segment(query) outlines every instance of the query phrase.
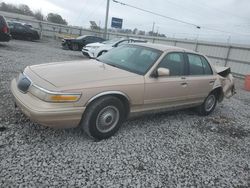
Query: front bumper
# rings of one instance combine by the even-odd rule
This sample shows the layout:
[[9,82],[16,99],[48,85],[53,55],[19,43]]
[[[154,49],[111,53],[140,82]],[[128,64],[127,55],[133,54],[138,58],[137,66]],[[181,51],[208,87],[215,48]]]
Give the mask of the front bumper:
[[19,91],[18,87],[17,89],[17,84],[16,79],[13,79],[11,83],[11,91],[13,95],[16,105],[20,108],[23,113],[33,121],[45,126],[56,128],[70,128],[77,127],[79,124],[81,120],[85,107],[75,107],[72,105],[64,103],[51,103],[45,102],[37,98],[31,94],[29,92],[25,94]]
[[90,58],[94,58],[94,53],[86,49],[82,49],[82,53],[85,57],[86,56]]

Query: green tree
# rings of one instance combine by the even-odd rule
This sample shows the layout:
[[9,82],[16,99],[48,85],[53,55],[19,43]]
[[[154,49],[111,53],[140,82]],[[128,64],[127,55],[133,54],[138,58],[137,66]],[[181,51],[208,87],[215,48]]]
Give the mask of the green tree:
[[66,20],[61,17],[61,15],[54,13],[49,13],[47,16],[47,21],[49,21],[55,23],[66,25],[68,24]]
[[28,15],[29,16],[33,16],[33,12],[31,10],[28,5],[22,4],[21,3],[18,7],[19,10],[21,14]]
[[41,11],[42,10],[36,10],[34,13],[34,17],[38,20],[43,21],[44,20],[44,16]]

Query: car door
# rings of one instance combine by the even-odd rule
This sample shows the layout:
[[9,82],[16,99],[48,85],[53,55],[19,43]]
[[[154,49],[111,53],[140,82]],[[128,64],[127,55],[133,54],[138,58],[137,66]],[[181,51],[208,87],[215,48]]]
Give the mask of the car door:
[[186,73],[187,75],[187,65],[185,61],[184,54],[183,52],[170,52],[163,58],[159,64],[156,69],[161,68],[167,68],[170,72],[170,76],[160,77],[155,78],[151,76],[145,78],[145,89],[144,104],[146,108],[151,108],[153,109],[158,108],[175,107],[187,104],[188,102],[186,101],[188,92],[187,84],[185,78]]
[[22,39],[26,39],[26,38],[30,37],[30,33],[28,31],[26,27],[20,24],[16,24],[15,26],[16,34],[18,37],[18,38]]
[[13,38],[20,38],[20,33],[21,29],[20,26],[19,28],[20,24],[13,24],[13,28],[11,30],[11,34]]
[[213,88],[214,83],[216,79],[216,75],[214,75],[211,66],[203,56],[196,54],[189,53],[185,53],[185,56],[187,60],[188,64],[188,76],[186,76],[186,80],[188,85],[188,99],[194,102],[202,102],[208,95],[212,90]]

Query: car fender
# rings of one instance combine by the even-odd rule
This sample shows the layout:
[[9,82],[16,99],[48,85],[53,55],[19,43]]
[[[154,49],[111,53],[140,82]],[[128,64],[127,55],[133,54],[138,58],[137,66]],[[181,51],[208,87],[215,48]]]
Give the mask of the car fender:
[[126,98],[130,104],[130,100],[128,95],[121,91],[104,91],[106,92],[102,92],[97,94],[89,99],[85,106],[87,106],[92,102],[98,98],[103,97],[101,96],[112,95],[120,95]]

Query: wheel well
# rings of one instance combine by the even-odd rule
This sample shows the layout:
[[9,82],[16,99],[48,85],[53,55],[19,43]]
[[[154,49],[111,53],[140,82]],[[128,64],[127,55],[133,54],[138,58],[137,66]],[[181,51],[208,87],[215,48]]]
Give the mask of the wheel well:
[[212,92],[216,94],[216,97],[219,103],[220,102],[223,100],[224,96],[222,87],[217,87],[219,88],[215,88]]
[[89,106],[95,101],[101,98],[108,96],[112,96],[117,98],[123,103],[125,111],[126,115],[125,113],[125,118],[127,118],[129,114],[130,110],[130,105],[128,99],[124,96],[120,94],[106,94],[108,95],[103,95],[97,98],[96,98],[88,104],[87,105],[86,107],[88,108],[88,106]]
[[99,52],[97,56],[99,57],[103,52],[107,52],[107,50],[103,50]]

